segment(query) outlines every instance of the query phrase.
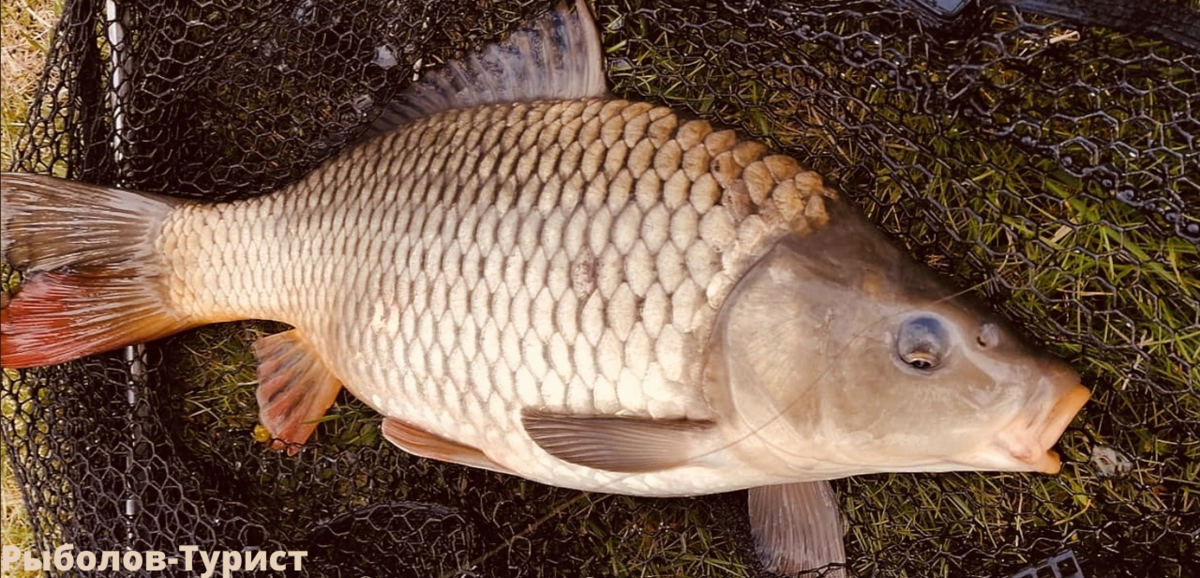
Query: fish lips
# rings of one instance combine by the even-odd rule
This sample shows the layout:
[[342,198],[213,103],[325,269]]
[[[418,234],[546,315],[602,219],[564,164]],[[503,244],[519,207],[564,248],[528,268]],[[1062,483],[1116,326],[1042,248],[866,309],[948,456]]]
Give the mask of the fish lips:
[[1049,408],[1032,419],[1019,418],[996,435],[994,439],[983,448],[966,457],[961,463],[975,468],[1008,471],[1025,471],[1055,474],[1061,470],[1061,462],[1059,454],[1051,449],[1092,394],[1087,388],[1077,382],[1064,388],[1060,385],[1055,389],[1066,389]]

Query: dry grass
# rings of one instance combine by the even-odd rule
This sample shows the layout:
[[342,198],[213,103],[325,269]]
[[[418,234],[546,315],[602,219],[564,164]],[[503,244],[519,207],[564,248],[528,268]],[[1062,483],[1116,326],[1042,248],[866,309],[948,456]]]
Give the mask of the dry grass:
[[10,167],[17,137],[23,128],[28,109],[32,103],[34,89],[42,73],[44,62],[50,43],[53,24],[58,20],[62,5],[61,0],[0,0],[0,76],[2,87],[0,93],[0,166]]
[[[849,521],[848,553],[859,574],[946,576],[962,570],[943,566],[913,568],[913,550],[931,546],[951,553],[976,543],[969,564],[1017,569],[1028,561],[1018,544],[1029,544],[1028,531],[1052,535],[1069,523],[1077,553],[1107,539],[1128,545],[1145,528],[1196,512],[1196,460],[1200,445],[1179,433],[1178,415],[1197,415],[1200,345],[1195,326],[1196,299],[1200,298],[1200,251],[1195,244],[1154,230],[1139,211],[1118,201],[1098,184],[1070,176],[1059,164],[1029,153],[1008,139],[990,138],[967,121],[923,114],[911,91],[899,90],[883,73],[866,66],[850,66],[818,42],[798,43],[794,54],[762,56],[763,65],[737,78],[713,63],[741,48],[756,56],[775,44],[732,31],[729,37],[703,37],[704,46],[737,46],[688,60],[653,22],[687,19],[690,13],[659,10],[653,18],[623,17],[611,55],[624,65],[612,71],[617,93],[659,98],[791,150],[835,183],[867,182],[872,187],[847,190],[876,222],[893,233],[937,246],[928,262],[964,285],[978,283],[992,290],[975,293],[1082,371],[1095,397],[1059,446],[1072,463],[1060,477],[1001,474],[902,475],[858,477],[836,483]],[[1032,119],[1055,109],[1091,110],[1089,102],[1066,102],[1041,90],[1021,71],[998,59],[984,68],[988,80],[1002,87],[1020,77],[1026,84],[1003,114]],[[1128,475],[1105,478],[1094,473],[1086,463],[1096,450],[1111,447],[1142,453]],[[1137,143],[1144,137],[1133,122],[1111,132],[1082,121],[1068,129],[1116,142]],[[1153,503],[1139,484],[1142,479],[1167,479],[1179,485],[1166,498]],[[897,144],[883,149],[855,145],[876,137],[857,128],[869,124],[896,127],[884,131]],[[1184,109],[1184,104],[1155,100],[1140,108],[1160,123]],[[812,80],[820,79],[861,101],[823,101]],[[1078,75],[1080,83],[1102,85],[1110,71],[1098,66]],[[926,211],[922,198],[942,209],[933,228],[911,216]],[[1038,76],[1038,82],[1070,84],[1077,71],[1053,71]],[[1157,85],[1194,90],[1184,74],[1156,79]],[[1110,49],[1134,56],[1150,49],[1138,39],[1131,49],[1114,40]],[[869,178],[857,172],[856,159],[879,170]],[[1123,347],[1136,342],[1146,360],[1134,360]],[[1019,35],[1005,39],[1012,54],[1024,49]],[[911,55],[905,46],[886,45],[880,52]],[[996,27],[1013,26],[999,10]],[[885,154],[892,166],[864,157]],[[788,56],[810,68],[785,66]],[[917,135],[912,144],[892,135]],[[1154,536],[1145,543],[1170,543]]]
[[[30,549],[33,543],[33,534],[23,507],[19,486],[10,468],[4,446],[0,445],[0,499],[0,532],[3,536],[3,545],[15,545],[24,549]],[[11,571],[0,571],[0,576],[17,578],[16,577],[36,576],[36,573],[16,569]]]
[[[1168,388],[1196,383],[1200,341],[1189,331],[1188,307],[1200,294],[1196,246],[1140,228],[1141,216],[1124,205],[1097,202],[1106,193],[1090,190],[1052,166],[1038,166],[1022,150],[985,142],[961,142],[953,130],[927,139],[939,158],[959,154],[967,165],[995,167],[970,175],[989,196],[972,196],[948,186],[951,175],[934,174],[928,193],[943,206],[972,210],[947,212],[955,231],[973,242],[973,251],[1005,246],[1038,266],[998,264],[996,274],[1008,287],[1029,288],[1053,295],[1062,290],[1076,304],[1093,298],[1097,290],[1083,283],[1072,287],[1070,279],[1102,279],[1126,288],[1108,297],[1104,307],[1131,312],[1145,321],[1142,339],[1154,364],[1146,373]],[[1117,494],[1152,499],[1130,480],[1176,474],[1183,480],[1176,505],[1150,504],[1143,510],[1157,514],[1173,509],[1187,515],[1195,511],[1197,444],[1184,440],[1188,447],[1166,467],[1146,458],[1131,477],[1100,481],[1083,466],[1091,446],[1100,443],[1129,448],[1138,436],[1169,445],[1169,413],[1160,418],[1157,406],[1169,398],[1131,387],[1125,359],[1081,351],[1079,343],[1056,344],[1057,353],[1074,356],[1082,369],[1101,385],[1081,427],[1070,432],[1062,447],[1075,464],[1062,478],[994,475],[896,476],[856,479],[842,483],[842,505],[852,518],[852,541],[872,557],[859,557],[860,571],[885,567],[911,547],[955,547],[953,542],[983,536],[1002,545],[1028,542],[1023,533],[1068,523],[1085,529],[1107,525],[1110,513],[1090,502],[1096,495]],[[710,519],[692,519],[698,505],[684,502],[651,510],[632,498],[571,495],[560,504],[580,526],[578,533],[604,537],[591,563],[613,565],[602,570],[620,575],[684,572],[688,575],[739,575],[747,571],[735,547],[706,532]],[[765,90],[755,78],[707,78],[703,60],[695,59],[691,68],[650,52],[646,59],[614,67],[614,75],[628,93],[639,92],[687,106],[707,118],[718,118],[776,144],[826,153],[811,126],[822,122],[809,103],[788,101],[787,94]],[[248,436],[255,419],[249,344],[259,332],[251,323],[210,329],[171,342],[189,354],[169,361],[166,369],[188,377],[183,434],[189,443],[219,456],[223,446],[212,444],[211,431],[232,431],[231,436]],[[55,9],[37,17],[29,6],[37,0],[0,0],[4,13],[3,162],[7,166],[41,63]],[[377,417],[354,405],[335,410],[336,422],[322,425],[317,436],[345,446],[378,446]],[[897,95],[883,91],[866,94],[863,101],[897,117],[885,119],[924,134],[933,131],[924,118],[899,114],[913,106]],[[4,543],[21,540],[20,514],[10,521],[8,507],[17,501],[11,476],[5,475]],[[1096,339],[1106,344],[1124,343],[1118,319],[1097,315]],[[1045,311],[1046,305],[1026,289],[1011,297],[1007,312]],[[883,174],[874,195],[884,199],[902,198],[901,175]],[[903,165],[941,166],[914,152],[891,153]],[[747,104],[722,110],[711,94],[713,86]],[[1138,427],[1108,427],[1106,417],[1127,412]],[[876,219],[903,231],[898,216],[882,209]],[[1013,558],[1015,547],[1003,551],[1005,566],[1015,568],[1028,561]],[[1085,322],[1058,316],[1073,332],[1084,333]],[[850,75],[834,59],[830,79]],[[954,569],[926,567],[926,575],[946,575]],[[709,88],[695,96],[686,90],[703,84]],[[1037,330],[1036,319],[1016,319]],[[1192,404],[1196,397],[1180,394],[1174,397]],[[1049,342],[1049,325],[1038,336]],[[1029,92],[1029,99],[1044,99],[1044,94]],[[1028,220],[1013,220],[1013,215],[1034,215]],[[678,75],[674,85],[664,71]]]
[[[10,167],[17,138],[23,127],[36,85],[41,75],[52,34],[53,25],[58,19],[62,5],[61,0],[0,0],[0,167]],[[0,447],[0,530],[4,544],[30,549],[33,543],[33,536],[22,502],[19,486],[10,468],[4,448]],[[5,577],[23,577],[37,575],[18,568],[1,574]]]

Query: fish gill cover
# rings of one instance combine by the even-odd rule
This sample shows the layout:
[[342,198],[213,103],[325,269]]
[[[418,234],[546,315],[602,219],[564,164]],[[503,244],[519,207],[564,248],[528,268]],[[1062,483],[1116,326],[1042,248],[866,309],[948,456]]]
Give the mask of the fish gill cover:
[[[1183,576],[1195,562],[1200,519],[1200,320],[1200,53],[1150,33],[1078,25],[1005,6],[972,2],[955,16],[930,18],[920,2],[595,2],[613,93],[670,105],[761,139],[820,172],[912,253],[993,306],[1079,370],[1095,396],[1060,442],[1065,464],[1060,476],[1009,474],[873,475],[837,481],[850,569],[858,576],[1008,576],[1070,548],[1086,576]],[[241,549],[308,550],[311,576],[759,576],[741,493],[691,499],[641,499],[555,489],[503,475],[418,459],[382,443],[378,416],[344,394],[305,450],[295,458],[266,451],[255,439],[252,340],[276,328],[250,321],[201,329],[139,348],[45,369],[4,373],[0,433],[23,489],[40,550],[71,542],[77,550]],[[543,2],[486,2],[467,10],[460,1],[117,2],[117,21],[107,19],[103,1],[68,1],[13,169],[211,200],[257,195],[296,180],[354,139],[416,73],[501,36],[550,6]],[[1160,8],[1196,17],[1186,2],[1164,2]]]

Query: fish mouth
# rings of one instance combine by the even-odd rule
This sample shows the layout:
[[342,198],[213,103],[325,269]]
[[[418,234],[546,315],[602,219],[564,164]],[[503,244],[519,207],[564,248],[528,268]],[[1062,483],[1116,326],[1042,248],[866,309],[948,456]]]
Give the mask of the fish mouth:
[[1059,455],[1050,448],[1056,443],[1075,416],[1090,397],[1090,391],[1079,383],[1068,387],[1043,417],[1003,432],[998,437],[995,443],[1010,460],[1016,460],[1013,469],[1020,471],[1032,471],[1049,474],[1056,474],[1062,469]]

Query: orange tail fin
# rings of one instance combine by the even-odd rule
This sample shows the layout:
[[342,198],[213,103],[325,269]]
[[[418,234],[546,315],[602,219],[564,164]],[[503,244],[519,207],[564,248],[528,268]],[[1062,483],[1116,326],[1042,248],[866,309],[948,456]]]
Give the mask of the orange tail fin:
[[0,311],[0,367],[20,368],[54,364],[164,336],[198,324],[173,312],[164,301],[165,265],[155,246],[162,224],[177,202],[166,198],[35,175],[5,174],[0,175],[0,248],[7,263],[25,274],[24,283]]

